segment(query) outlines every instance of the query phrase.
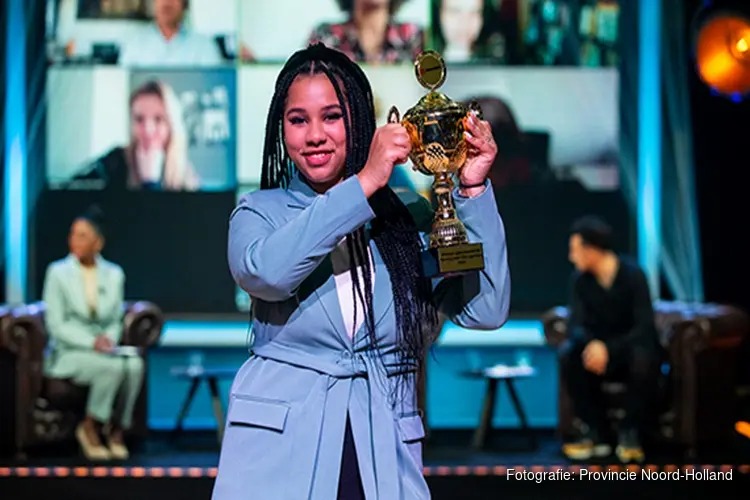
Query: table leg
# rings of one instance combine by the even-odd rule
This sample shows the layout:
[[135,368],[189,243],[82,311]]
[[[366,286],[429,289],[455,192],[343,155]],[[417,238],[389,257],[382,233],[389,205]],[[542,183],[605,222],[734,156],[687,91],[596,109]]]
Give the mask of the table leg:
[[187,415],[200,383],[200,379],[195,378],[191,380],[191,385],[188,391],[186,398],[183,403],[182,407],[177,419],[176,425],[172,434],[172,439],[176,439],[182,432],[183,428],[183,422]]
[[473,448],[476,450],[484,449],[488,444],[492,429],[495,406],[497,395],[498,379],[488,378],[487,385],[480,422],[474,434],[473,441]]
[[520,421],[520,425],[522,430],[527,436],[531,449],[537,449],[537,441],[536,436],[532,429],[529,427],[526,415],[515,388],[513,379],[505,379],[506,385],[513,405]]
[[223,437],[225,420],[223,408],[218,387],[218,381],[216,377],[209,377],[208,381],[213,407],[215,417],[217,421],[217,437],[220,445]]

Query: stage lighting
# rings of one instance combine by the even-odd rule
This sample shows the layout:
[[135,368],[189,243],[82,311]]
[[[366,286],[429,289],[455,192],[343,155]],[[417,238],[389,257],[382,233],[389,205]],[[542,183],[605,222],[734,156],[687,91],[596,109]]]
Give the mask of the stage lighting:
[[750,93],[750,1],[725,0],[723,1],[706,1],[696,15],[693,27],[695,59],[698,73],[702,81],[718,93],[733,97],[742,96]]
[[750,423],[748,422],[740,421],[736,423],[735,428],[738,433],[745,437],[750,439]]

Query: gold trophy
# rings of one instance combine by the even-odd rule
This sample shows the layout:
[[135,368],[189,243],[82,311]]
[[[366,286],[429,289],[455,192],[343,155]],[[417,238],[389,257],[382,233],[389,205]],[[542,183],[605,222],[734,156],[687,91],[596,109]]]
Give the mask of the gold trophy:
[[434,176],[432,187],[437,204],[431,232],[429,249],[423,252],[422,258],[425,276],[432,277],[457,275],[485,268],[482,243],[469,243],[466,229],[463,223],[457,218],[452,193],[454,186],[453,175],[463,167],[467,154],[467,144],[464,135],[467,120],[473,112],[481,119],[481,110],[476,103],[466,106],[456,102],[437,90],[444,83],[446,76],[446,65],[440,54],[435,51],[428,50],[420,54],[415,63],[416,78],[429,92],[400,119],[398,110],[395,106],[390,109],[388,121],[392,123],[401,123],[406,129],[411,139],[411,150],[410,157],[415,171]]

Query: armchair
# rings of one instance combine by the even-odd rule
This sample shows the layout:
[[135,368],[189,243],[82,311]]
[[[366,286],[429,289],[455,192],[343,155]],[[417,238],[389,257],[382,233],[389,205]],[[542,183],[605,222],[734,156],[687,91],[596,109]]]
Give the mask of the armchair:
[[[83,417],[88,388],[74,384],[71,380],[48,378],[44,372],[44,363],[49,337],[44,324],[45,305],[42,301],[16,308],[6,313],[5,319],[0,319],[0,401],[6,402],[0,422],[0,449],[11,448],[18,458],[24,458],[28,448],[38,445],[73,440],[76,425]],[[147,349],[157,344],[163,330],[164,316],[157,306],[148,302],[125,302],[121,344],[143,347],[144,364],[147,372]],[[147,432],[147,377],[144,377],[144,386],[134,412],[134,423],[128,437],[143,438]]]
[[[739,348],[750,327],[750,320],[744,312],[732,307],[710,304],[692,304],[672,302],[656,302],[654,308],[660,343],[664,350],[664,360],[658,385],[659,398],[654,433],[657,439],[684,447],[689,457],[694,457],[699,445],[725,443],[732,438],[736,398],[735,389],[737,383]],[[567,337],[567,308],[557,307],[546,312],[542,318],[544,334],[548,345],[557,348]],[[560,372],[558,403],[558,431],[562,438],[574,434],[577,423],[563,377]],[[604,382],[602,388],[607,400],[614,404],[608,413],[614,424],[622,415],[616,405],[617,398],[626,388],[621,384]]]

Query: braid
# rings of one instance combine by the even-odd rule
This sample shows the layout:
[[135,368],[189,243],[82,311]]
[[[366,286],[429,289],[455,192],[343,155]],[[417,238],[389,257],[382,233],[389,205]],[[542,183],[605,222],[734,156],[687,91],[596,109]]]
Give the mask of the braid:
[[[331,82],[343,109],[347,141],[344,177],[355,175],[364,167],[376,126],[373,95],[369,82],[361,68],[342,53],[317,44],[293,54],[279,75],[267,118],[261,185],[261,189],[285,188],[297,170],[283,148],[283,118],[285,102],[291,85],[300,74],[325,74]],[[394,300],[397,334],[397,356],[402,370],[420,368],[437,333],[438,317],[432,299],[432,288],[429,279],[422,277],[420,255],[421,239],[412,217],[407,208],[390,187],[386,186],[375,193],[368,201],[376,217],[372,222],[370,236],[375,243],[389,272]],[[367,232],[363,227],[346,236],[346,243],[350,257],[350,272],[355,300],[355,325],[360,302],[366,304],[367,310],[364,321],[372,349],[367,351],[381,355],[376,334],[373,301],[372,265],[369,257]],[[363,270],[362,276],[356,271],[359,265]]]

